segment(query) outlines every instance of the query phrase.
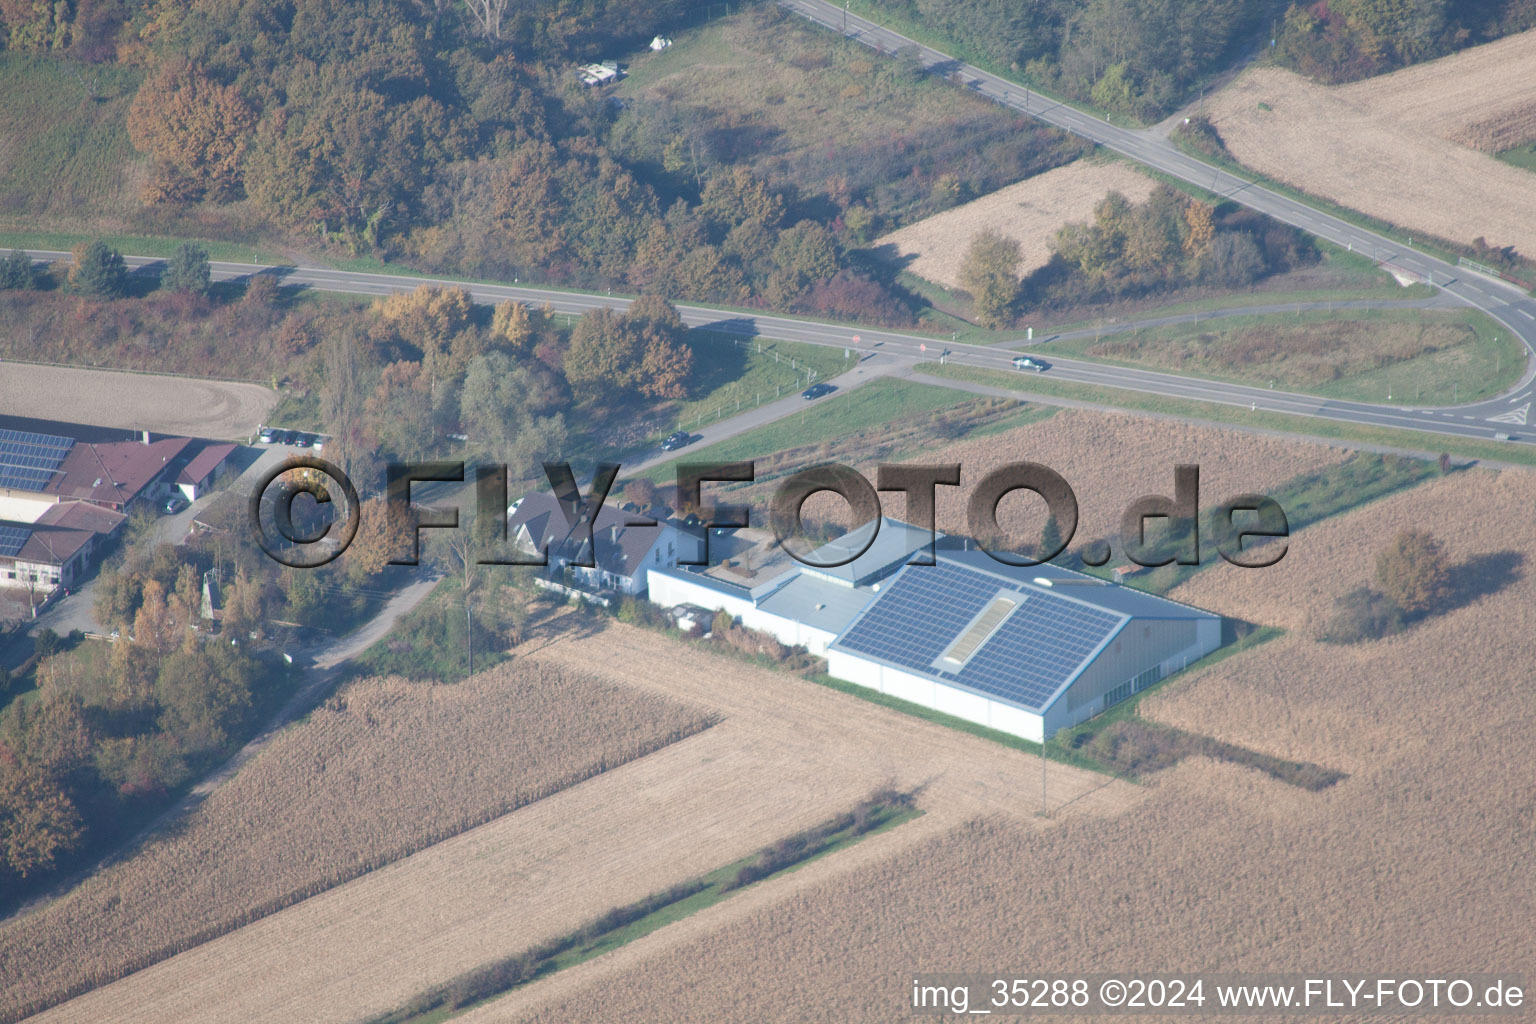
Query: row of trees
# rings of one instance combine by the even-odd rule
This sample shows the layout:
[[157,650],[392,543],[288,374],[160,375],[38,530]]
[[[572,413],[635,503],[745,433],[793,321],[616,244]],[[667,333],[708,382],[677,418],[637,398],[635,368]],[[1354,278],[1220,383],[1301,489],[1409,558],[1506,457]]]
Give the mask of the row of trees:
[[1217,71],[1254,26],[1256,7],[1233,0],[1043,0],[1025,5],[1003,0],[893,0],[904,16],[949,37],[964,54],[1027,75],[1036,82],[1107,110],[1149,119],[1169,113],[1201,79]]
[[1536,25],[1536,4],[1528,0],[1486,0],[1474,3],[1459,3],[1452,0],[1332,0],[1328,3],[1294,4],[1288,8],[1276,39],[1277,58],[1304,74],[1329,82],[1350,81],[1379,74],[1405,65],[1429,59]]
[[[129,289],[128,269],[122,254],[101,240],[75,246],[65,284],[71,293],[91,298],[112,299],[123,297]],[[211,270],[207,251],[198,245],[183,242],[167,260],[161,274],[159,287],[166,292],[204,297],[212,290]],[[0,263],[0,290],[37,290],[46,284],[45,278],[28,254],[20,250],[12,250]]]
[[1166,185],[1159,185],[1143,203],[1133,203],[1116,191],[1097,204],[1092,221],[1064,224],[1053,240],[1053,262],[1024,282],[1019,281],[1020,249],[1018,243],[985,229],[972,238],[960,270],[961,284],[971,294],[978,319],[994,329],[1012,323],[1021,299],[1043,304],[1065,304],[1142,294],[1194,284],[1236,289],[1266,275],[1314,261],[1318,256],[1302,233],[1249,210],[1230,205],[1215,207],[1187,196]]

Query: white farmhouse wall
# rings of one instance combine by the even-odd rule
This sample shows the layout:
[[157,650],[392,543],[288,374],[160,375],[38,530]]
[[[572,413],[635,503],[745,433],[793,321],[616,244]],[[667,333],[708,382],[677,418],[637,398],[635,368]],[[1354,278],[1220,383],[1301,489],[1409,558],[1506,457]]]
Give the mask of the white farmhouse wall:
[[51,501],[33,499],[12,495],[0,495],[0,519],[29,524],[34,523],[55,503]]

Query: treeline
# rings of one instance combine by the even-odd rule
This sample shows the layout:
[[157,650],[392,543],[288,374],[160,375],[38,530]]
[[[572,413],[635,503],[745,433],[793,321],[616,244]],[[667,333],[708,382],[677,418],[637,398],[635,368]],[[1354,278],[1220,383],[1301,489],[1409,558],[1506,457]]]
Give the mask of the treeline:
[[1020,283],[1016,272],[1021,261],[1018,243],[983,230],[974,237],[961,267],[961,277],[973,299],[978,318],[990,327],[1005,327],[1024,308],[1061,307],[1147,295],[1189,286],[1205,285],[1227,289],[1242,287],[1264,277],[1315,262],[1320,256],[1306,234],[1251,210],[1227,202],[1213,206],[1160,184],[1144,202],[1133,203],[1120,193],[1111,191],[1096,207],[1092,221],[1066,223],[1052,240],[1053,260]]
[[0,893],[8,890],[22,878],[48,871],[93,839],[113,834],[133,809],[152,806],[228,745],[246,723],[265,670],[239,648],[202,629],[200,577],[192,566],[183,564],[170,588],[151,576],[143,580],[131,621],[115,644],[85,646],[77,634],[67,643],[45,631],[38,639],[35,695],[11,700],[0,713]]
[[1004,0],[889,0],[901,14],[952,39],[963,53],[1026,76],[1031,80],[1102,109],[1148,120],[1170,113],[1200,80],[1220,68],[1255,27],[1256,6],[1235,0],[1046,0],[1025,4]]
[[1278,59],[1301,73],[1329,83],[1353,81],[1440,56],[1536,26],[1536,2],[1525,0],[1335,0],[1289,6],[1275,41]]
[[[171,207],[241,203],[263,224],[353,253],[410,261],[428,271],[508,279],[533,278],[587,287],[613,287],[904,323],[912,319],[904,304],[846,254],[836,210],[807,208],[792,189],[774,188],[736,162],[702,161],[679,133],[667,135],[652,163],[610,99],[576,82],[572,62],[630,51],[653,32],[697,13],[681,1],[596,0],[578,5],[517,4],[491,25],[481,15],[498,5],[381,0],[292,0],[267,5],[228,0],[113,4],[102,59],[130,60],[147,68],[126,122],[132,143],[154,161],[144,200]],[[96,6],[2,1],[13,45],[45,49],[79,33],[37,27],[68,15],[82,25]]]
[[[382,454],[417,461],[441,455],[448,440],[457,435],[474,455],[512,467],[514,480],[535,470],[542,458],[563,457],[570,443],[583,443],[642,411],[687,396],[695,383],[695,356],[688,330],[673,304],[656,295],[641,295],[622,314],[600,308],[583,315],[569,328],[557,325],[547,311],[510,300],[485,312],[460,288],[423,287],[376,301],[361,324],[348,324],[324,342],[311,375],[321,380],[320,416],[332,438],[325,455],[343,467],[366,494],[381,490]],[[384,553],[375,558],[349,553],[349,562],[388,560]],[[371,551],[371,537],[365,529],[361,551]],[[568,421],[567,411],[578,406],[583,415]]]

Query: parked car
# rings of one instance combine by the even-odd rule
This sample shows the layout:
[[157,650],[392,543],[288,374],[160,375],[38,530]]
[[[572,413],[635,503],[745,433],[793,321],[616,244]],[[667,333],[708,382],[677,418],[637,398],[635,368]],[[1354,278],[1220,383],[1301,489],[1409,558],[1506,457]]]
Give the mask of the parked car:
[[274,442],[277,431],[270,427],[263,426],[259,429],[258,436],[259,443],[270,444]]
[[1015,369],[1039,372],[1046,372],[1052,364],[1043,360],[1028,356],[1018,356],[1011,361]]
[[295,445],[297,438],[297,432],[289,430],[283,430],[278,433],[277,442],[286,445]]
[[176,514],[187,508],[189,504],[185,498],[180,495],[172,495],[164,504],[163,509],[166,514]]
[[294,437],[292,444],[296,447],[303,448],[307,448],[311,446],[311,442],[310,435],[300,432],[294,432]]
[[802,399],[812,400],[832,393],[837,390],[835,386],[825,382],[814,384],[801,392]]
[[692,440],[692,436],[688,433],[684,431],[677,431],[666,437],[661,443],[660,446],[663,451],[672,451],[677,450],[689,444]]
[[319,452],[323,450],[324,446],[324,439],[323,435],[311,435],[311,446],[314,451]]

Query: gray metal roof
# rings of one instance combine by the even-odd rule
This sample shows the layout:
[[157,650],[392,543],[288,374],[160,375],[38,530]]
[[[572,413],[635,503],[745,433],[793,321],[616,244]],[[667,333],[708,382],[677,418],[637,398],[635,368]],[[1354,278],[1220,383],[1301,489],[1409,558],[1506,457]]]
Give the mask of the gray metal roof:
[[[803,566],[805,572],[822,575],[850,586],[862,586],[892,574],[909,561],[913,553],[925,548],[934,535],[928,531],[889,517],[883,517],[865,523],[844,535],[817,548],[808,557],[809,562],[826,563],[844,560],[868,543],[869,548],[844,564],[828,567],[809,564]],[[877,530],[877,534],[871,543],[870,534]]]
[[820,579],[808,573],[800,573],[756,604],[759,609],[835,634],[841,633],[877,594],[869,589],[850,587]]

